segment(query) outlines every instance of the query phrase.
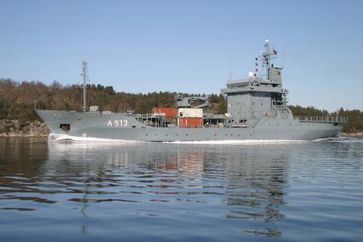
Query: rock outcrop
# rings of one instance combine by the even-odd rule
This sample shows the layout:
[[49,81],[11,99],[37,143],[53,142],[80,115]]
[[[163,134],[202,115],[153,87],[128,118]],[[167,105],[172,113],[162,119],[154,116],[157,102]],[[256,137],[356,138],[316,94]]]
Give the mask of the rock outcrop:
[[27,121],[23,122],[18,120],[0,120],[0,136],[5,137],[11,137],[15,136],[26,137],[39,137],[46,136],[50,133],[46,126],[45,123],[35,120],[36,121]]

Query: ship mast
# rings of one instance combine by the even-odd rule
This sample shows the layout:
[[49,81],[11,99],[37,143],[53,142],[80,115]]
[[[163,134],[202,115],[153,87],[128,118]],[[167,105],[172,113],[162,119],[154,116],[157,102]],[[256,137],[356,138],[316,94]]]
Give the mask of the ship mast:
[[86,103],[86,87],[88,79],[88,70],[87,63],[86,61],[82,61],[82,71],[81,75],[83,78],[83,106],[82,108],[83,112],[86,112],[87,108]]
[[264,45],[265,49],[263,53],[262,52],[263,61],[263,65],[265,65],[266,69],[266,79],[269,80],[270,78],[271,58],[272,56],[276,56],[277,54],[277,52],[273,49],[270,46],[270,44],[268,40],[266,40]]

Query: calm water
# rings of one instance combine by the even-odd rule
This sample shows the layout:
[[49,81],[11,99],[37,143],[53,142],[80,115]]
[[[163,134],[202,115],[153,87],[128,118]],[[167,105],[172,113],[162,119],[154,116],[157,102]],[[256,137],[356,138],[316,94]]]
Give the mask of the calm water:
[[134,144],[100,144],[75,143],[71,144],[49,143],[41,139],[10,139],[2,138],[0,142],[0,241],[203,241],[363,241],[363,139],[316,142],[271,144],[228,144],[220,145],[144,143]]

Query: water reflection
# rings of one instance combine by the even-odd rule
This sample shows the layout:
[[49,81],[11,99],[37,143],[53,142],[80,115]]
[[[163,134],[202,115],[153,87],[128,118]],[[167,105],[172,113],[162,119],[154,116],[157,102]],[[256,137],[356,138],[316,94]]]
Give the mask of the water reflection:
[[74,143],[70,144],[26,142],[8,142],[4,146],[1,156],[1,174],[0,179],[1,209],[6,210],[31,211],[43,208],[35,204],[48,204],[67,203],[73,208],[79,210],[82,217],[81,230],[85,233],[88,229],[87,222],[99,204],[142,204],[138,206],[134,205],[131,210],[134,214],[150,216],[163,216],[164,211],[156,209],[148,209],[156,204],[168,203],[178,206],[181,210],[204,203],[206,207],[211,206],[216,209],[214,216],[222,216],[229,220],[249,222],[241,225],[242,232],[276,238],[282,235],[277,223],[285,217],[279,208],[285,203],[284,197],[289,167],[290,153],[286,152],[289,148],[278,146],[215,146],[163,144],[104,144]]
[[226,201],[229,208],[226,217],[233,219],[245,219],[253,221],[258,221],[258,223],[253,223],[254,227],[243,230],[248,233],[262,235],[269,237],[279,237],[281,232],[275,222],[284,218],[284,216],[280,211],[280,206],[284,204],[284,189],[286,185],[288,165],[286,153],[280,153],[276,151],[276,147],[250,147],[243,152],[236,153],[229,156],[226,162],[228,178],[229,183],[227,187],[226,196]]
[[[264,235],[268,237],[277,237],[282,234],[276,223],[285,217],[278,208],[284,203],[284,191],[288,167],[286,152],[275,152],[273,146],[241,147],[163,144],[114,144],[64,143],[34,144],[15,142],[8,144],[1,154],[0,199],[0,209],[6,210],[15,209],[21,211],[28,211],[40,209],[35,203],[49,204],[62,203],[71,203],[73,208],[79,209],[84,221],[94,212],[93,208],[96,204],[111,203],[112,207],[116,203],[141,203],[141,207],[136,205],[133,213],[151,216],[161,216],[163,211],[155,210],[151,212],[145,212],[149,204],[158,203],[170,203],[183,207],[198,204],[208,204],[219,207],[214,216],[222,216],[227,219],[250,221],[242,229],[245,233]],[[81,226],[84,233],[89,229],[84,222]],[[22,203],[22,201],[30,201],[33,203]]]
[[[167,202],[196,204],[209,203],[211,198],[218,198],[224,209],[223,216],[228,219],[238,219],[251,221],[252,227],[242,228],[247,233],[263,235],[270,237],[278,237],[281,233],[275,222],[285,218],[278,208],[285,202],[283,198],[287,169],[287,161],[286,152],[271,152],[275,148],[270,146],[242,147],[177,145],[173,144],[133,144],[93,145],[85,143],[77,144],[61,144],[49,143],[49,160],[47,164],[47,173],[43,178],[50,177],[57,184],[63,184],[67,191],[61,190],[62,193],[72,193],[77,195],[68,199],[69,202],[81,203],[81,212],[86,218],[89,204],[109,202],[134,203],[156,202],[161,203]],[[150,216],[159,216],[154,211]]]
[[[123,238],[149,240],[150,235],[156,237],[155,241],[175,239],[186,240],[205,237],[209,240],[235,240],[251,236],[266,239],[284,237],[289,218],[286,214],[286,207],[291,206],[291,199],[299,200],[306,199],[300,206],[314,208],[306,198],[315,194],[309,191],[315,189],[316,194],[320,194],[317,200],[326,207],[326,202],[323,195],[328,194],[338,202],[351,199],[354,206],[354,192],[345,194],[342,189],[350,188],[358,194],[362,171],[362,143],[331,143],[327,142],[290,145],[196,145],[140,143],[99,143],[94,145],[87,143],[50,143],[37,139],[0,139],[0,215],[4,218],[0,222],[0,235],[8,234],[9,228],[1,227],[19,219],[23,225],[28,220],[30,226],[41,221],[47,221],[49,231],[59,233],[59,221],[63,224],[65,234],[76,227],[79,234],[89,236],[101,230],[117,238],[117,234],[108,230],[111,225],[122,231]],[[97,240],[98,236],[84,238],[88,241]],[[295,194],[291,195],[291,184],[295,184]],[[57,217],[56,223],[48,218]],[[344,222],[346,217],[336,216]],[[313,214],[320,214],[317,209]],[[297,227],[300,232],[301,223]],[[308,216],[305,220],[311,222]]]

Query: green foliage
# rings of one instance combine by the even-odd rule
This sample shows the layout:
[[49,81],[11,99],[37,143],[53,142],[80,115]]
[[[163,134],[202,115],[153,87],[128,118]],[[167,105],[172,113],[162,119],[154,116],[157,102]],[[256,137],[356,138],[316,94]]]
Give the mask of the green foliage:
[[359,110],[345,110],[342,108],[337,112],[339,113],[333,112],[335,113],[329,113],[328,111],[324,110],[320,110],[313,107],[309,107],[305,108],[300,106],[291,106],[288,108],[290,108],[294,116],[325,116],[329,115],[336,116],[336,115],[348,118],[348,121],[344,126],[342,131],[345,132],[349,133],[362,132],[363,130],[363,112]]
[[306,108],[298,105],[296,106],[289,106],[290,109],[295,116],[324,116],[329,115],[329,112],[326,110],[320,110],[313,107],[308,107]]
[[209,103],[212,104],[212,109],[211,111],[216,114],[225,114],[227,111],[227,106],[225,97],[221,94],[219,95],[213,94],[209,96]]
[[[43,109],[75,110],[80,111],[82,106],[82,86],[78,85],[67,86],[63,86],[55,80],[51,85],[47,86],[40,82],[30,82],[26,81],[18,83],[9,79],[0,79],[0,119],[34,120],[38,118],[33,110],[34,108]],[[154,92],[146,94],[134,94],[122,92],[115,92],[112,86],[103,86],[99,84],[97,85],[88,85],[87,90],[87,101],[88,105],[96,105],[100,107],[100,110],[118,112],[124,112],[132,110],[138,113],[150,113],[153,107],[174,107],[176,93],[166,92]]]
[[7,100],[0,98],[0,119],[6,119],[8,115],[10,107],[10,102]]
[[339,112],[339,115],[343,116],[348,118],[348,123],[344,126],[343,131],[349,133],[362,132],[363,130],[363,112],[359,110],[344,110],[342,107]]

